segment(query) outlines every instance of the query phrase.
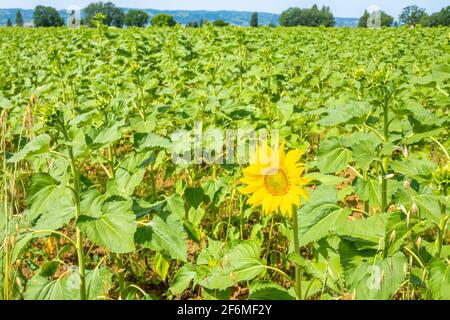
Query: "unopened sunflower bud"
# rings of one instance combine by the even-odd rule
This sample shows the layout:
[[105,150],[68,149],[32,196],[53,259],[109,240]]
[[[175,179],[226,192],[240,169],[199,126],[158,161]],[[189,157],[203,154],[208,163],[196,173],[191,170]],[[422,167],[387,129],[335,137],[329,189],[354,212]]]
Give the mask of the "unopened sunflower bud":
[[30,105],[32,105],[36,104],[37,100],[38,102],[38,97],[34,94],[32,94],[29,101]]
[[409,152],[407,146],[404,146],[402,149],[403,156],[406,158],[408,158],[409,154]]
[[408,215],[408,213],[405,207],[401,204],[400,203],[399,207],[402,212],[406,215]]
[[419,237],[416,242],[417,247],[419,252],[421,251],[422,247],[422,239],[423,238]]
[[409,180],[404,180],[403,184],[403,188],[406,190],[410,188],[411,186],[411,184]]
[[367,71],[364,69],[362,68],[358,68],[360,69],[355,70],[353,74],[354,79],[358,81],[362,81],[366,79],[367,75]]
[[54,248],[53,244],[52,237],[49,237],[45,243],[46,248],[46,252],[50,255],[52,255],[54,252]]
[[33,127],[33,113],[31,105],[33,104],[29,104],[25,109],[23,120],[24,127],[29,130]]
[[396,239],[396,232],[394,229],[391,234],[389,239],[390,243],[393,243]]
[[417,205],[415,204],[417,203],[412,203],[411,208],[411,212],[413,215],[417,215],[419,211],[419,209]]
[[428,271],[425,267],[422,273],[422,279],[426,279],[426,278],[428,275]]
[[0,115],[0,127],[4,126],[2,125],[5,124],[6,124],[7,114],[7,113],[6,109],[3,109]]

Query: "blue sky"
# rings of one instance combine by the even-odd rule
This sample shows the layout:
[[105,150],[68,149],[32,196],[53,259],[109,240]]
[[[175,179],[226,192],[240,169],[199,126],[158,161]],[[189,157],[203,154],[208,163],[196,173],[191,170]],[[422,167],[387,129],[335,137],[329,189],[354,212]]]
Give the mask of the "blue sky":
[[[174,10],[178,9],[195,10],[226,10],[255,11],[279,13],[291,6],[304,7],[310,7],[315,3],[320,6],[325,5],[330,6],[335,16],[342,17],[356,17],[360,16],[364,9],[372,5],[375,5],[392,15],[398,16],[401,11],[401,9],[409,5],[415,4],[426,9],[429,13],[437,11],[450,4],[448,0],[351,0],[288,0],[220,0],[222,1],[213,0],[111,0],[118,6],[123,7],[144,8]],[[0,0],[0,8],[33,8],[38,4],[51,6],[61,9],[67,8],[73,5],[83,7],[95,0]]]

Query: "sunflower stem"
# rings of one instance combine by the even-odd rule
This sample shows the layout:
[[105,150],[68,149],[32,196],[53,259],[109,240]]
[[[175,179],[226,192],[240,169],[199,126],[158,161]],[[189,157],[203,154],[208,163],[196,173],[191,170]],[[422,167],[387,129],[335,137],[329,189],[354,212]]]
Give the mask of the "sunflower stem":
[[[389,156],[384,156],[382,160],[382,166],[383,176],[381,188],[381,212],[386,212],[388,208],[387,194],[388,184],[388,180],[384,177],[388,174],[389,164]],[[388,100],[386,97],[383,107],[383,122],[384,144],[386,145],[389,140],[389,127],[388,104]]]
[[[294,253],[301,255],[300,254],[299,242],[298,225],[298,221],[297,208],[294,204],[292,207],[293,218],[292,221],[293,234],[294,248]],[[302,300],[301,277],[302,279],[302,270],[300,265],[296,263],[295,268],[295,289],[297,296],[298,300]]]
[[272,236],[274,220],[274,215],[271,216],[269,231],[268,235],[267,248],[266,252],[267,256],[267,262],[270,263],[270,251]]

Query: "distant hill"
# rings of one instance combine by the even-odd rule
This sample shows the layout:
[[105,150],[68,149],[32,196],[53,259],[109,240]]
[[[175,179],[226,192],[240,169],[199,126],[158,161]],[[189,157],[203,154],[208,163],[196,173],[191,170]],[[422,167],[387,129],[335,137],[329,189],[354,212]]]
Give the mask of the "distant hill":
[[[223,20],[234,25],[243,26],[248,26],[252,12],[234,11],[210,11],[166,10],[143,9],[151,16],[162,13],[172,14],[178,23],[185,24],[192,21],[207,20],[211,21],[216,20]],[[277,14],[260,12],[258,14],[259,23],[262,25],[266,25],[273,24],[278,25],[279,21],[279,15]],[[17,9],[0,9],[0,25],[6,25],[8,17],[15,24],[15,16]],[[358,24],[358,18],[342,18],[336,17],[335,19],[337,27],[356,27]],[[31,24],[33,19],[33,9],[20,9],[24,20],[25,24]],[[60,11],[61,16],[67,19],[68,13],[64,10]],[[125,11],[131,10],[128,8],[124,8]]]

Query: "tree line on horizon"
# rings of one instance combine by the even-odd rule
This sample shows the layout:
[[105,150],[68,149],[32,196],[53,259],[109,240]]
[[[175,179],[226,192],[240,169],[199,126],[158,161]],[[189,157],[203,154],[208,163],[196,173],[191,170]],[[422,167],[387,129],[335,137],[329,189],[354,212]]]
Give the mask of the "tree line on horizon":
[[[143,27],[149,24],[149,19],[152,26],[166,26],[171,27],[177,24],[173,16],[164,13],[153,16],[151,19],[145,11],[132,9],[126,12],[109,1],[105,2],[93,2],[83,9],[84,15],[80,22],[82,25],[93,26],[95,21],[99,21],[99,16],[101,22],[106,25],[120,28],[125,26],[130,27]],[[296,7],[292,7],[282,12],[279,19],[280,25],[287,27],[295,26],[324,27],[334,27],[335,20],[330,8],[324,5],[320,10],[316,4],[311,7],[303,9]],[[450,26],[450,5],[441,10],[430,15],[427,14],[426,10],[415,5],[404,8],[399,16],[399,22],[404,25],[414,26],[421,25],[428,27],[445,26]],[[58,27],[64,25],[64,20],[56,9],[52,7],[39,5],[35,7],[33,14],[33,22],[35,27]],[[193,21],[186,24],[186,27],[191,27],[195,28],[210,24],[214,26],[221,27],[229,25],[229,23],[222,20],[209,21],[201,19],[200,21]],[[381,23],[381,27],[390,27],[399,25],[394,18],[385,12],[380,10]],[[367,27],[370,16],[369,12],[365,10],[358,23],[358,27]],[[258,16],[256,12],[251,15],[249,23],[250,27],[259,27]],[[16,11],[16,26],[21,27],[24,23],[20,10]],[[13,26],[11,19],[8,18],[6,25],[9,27]]]

